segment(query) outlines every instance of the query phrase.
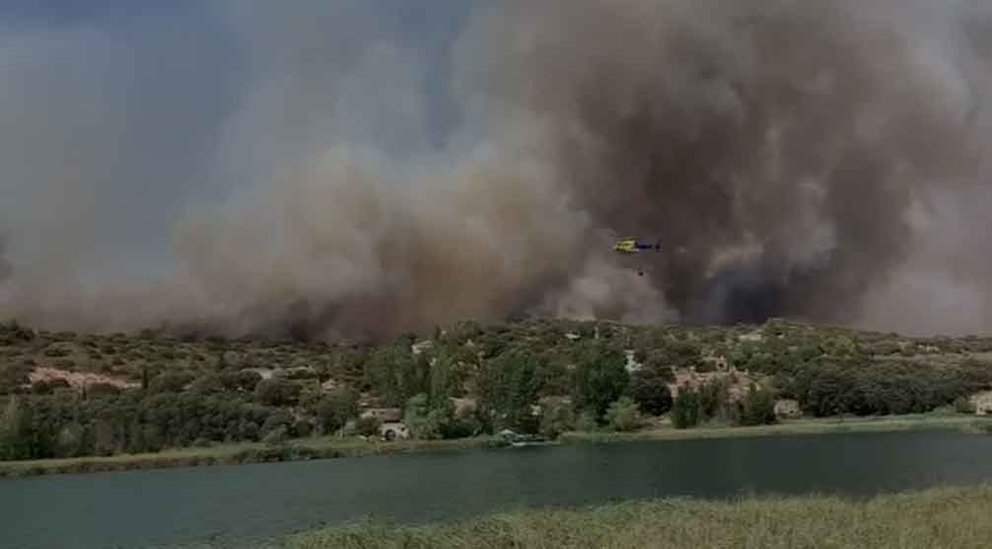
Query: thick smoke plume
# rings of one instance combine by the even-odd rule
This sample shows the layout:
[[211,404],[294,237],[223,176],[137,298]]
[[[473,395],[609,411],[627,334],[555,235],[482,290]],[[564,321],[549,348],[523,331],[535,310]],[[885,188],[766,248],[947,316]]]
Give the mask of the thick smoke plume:
[[[254,171],[255,186],[231,192],[228,204],[189,207],[171,227],[176,260],[153,283],[111,274],[101,283],[81,283],[71,267],[42,278],[29,253],[0,290],[0,310],[32,323],[92,329],[131,329],[160,326],[234,334],[255,333],[311,338],[388,335],[465,318],[496,319],[532,314],[614,318],[629,321],[731,322],[781,316],[890,329],[942,331],[985,330],[992,327],[990,265],[979,247],[989,233],[989,166],[982,147],[992,135],[987,105],[992,54],[985,32],[991,10],[966,3],[883,0],[785,1],[512,0],[476,9],[450,48],[450,79],[423,69],[399,49],[378,42],[353,63],[327,75],[305,64],[305,48],[338,48],[311,36],[295,51],[272,29],[243,25],[269,76],[248,95],[228,121],[209,177],[227,179]],[[455,96],[459,121],[441,145],[431,144],[425,93],[408,82],[428,81]],[[662,252],[637,259],[618,259],[609,249],[610,237],[629,235],[663,242]],[[632,267],[647,266],[643,279]]]

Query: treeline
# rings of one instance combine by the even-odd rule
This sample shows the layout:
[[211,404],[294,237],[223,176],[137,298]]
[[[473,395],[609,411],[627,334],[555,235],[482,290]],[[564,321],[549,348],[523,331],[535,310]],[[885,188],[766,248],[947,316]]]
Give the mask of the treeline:
[[917,413],[929,412],[992,386],[992,365],[971,360],[952,365],[936,365],[908,362],[880,362],[873,364],[814,362],[801,366],[793,377],[782,380],[783,394],[794,397],[799,401],[805,413],[819,417],[850,414],[860,416]]
[[0,456],[8,460],[105,455],[124,453],[155,452],[164,448],[189,446],[214,441],[258,440],[281,427],[296,430],[299,426],[285,410],[263,406],[228,397],[167,393],[142,398],[137,395],[101,395],[84,398],[70,392],[47,395],[15,396],[8,398],[0,424]]
[[[687,428],[706,423],[747,425],[773,422],[776,398],[794,398],[808,416],[925,413],[992,386],[992,365],[966,357],[989,346],[986,338],[916,340],[835,328],[822,329],[777,321],[758,327],[626,327],[615,323],[538,320],[490,326],[465,321],[436,332],[425,341],[410,333],[387,345],[309,345],[280,342],[169,339],[148,333],[135,337],[43,333],[12,324],[0,326],[0,459],[25,459],[155,451],[165,448],[243,441],[277,441],[316,434],[379,434],[375,420],[358,420],[360,399],[370,406],[400,408],[411,433],[418,438],[455,438],[510,430],[553,437],[567,430],[636,430],[646,416],[669,416],[676,427]],[[724,366],[749,372],[753,384],[740,394],[724,378],[671,395],[675,369],[708,372]],[[78,391],[59,379],[29,383],[29,375],[38,364],[129,380],[133,389],[98,382]],[[456,406],[453,399],[469,399],[475,406]]]
[[725,425],[740,426],[750,426],[776,423],[777,419],[775,411],[775,394],[773,390],[752,384],[741,398],[730,398],[728,383],[718,380],[706,384],[696,389],[682,390],[674,400],[671,415],[672,425],[678,429],[690,428],[705,423],[715,421]]

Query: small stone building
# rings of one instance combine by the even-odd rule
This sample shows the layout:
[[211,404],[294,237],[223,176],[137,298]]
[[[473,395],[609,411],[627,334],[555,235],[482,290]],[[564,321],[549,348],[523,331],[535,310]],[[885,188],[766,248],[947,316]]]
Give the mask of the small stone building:
[[800,406],[798,401],[793,399],[779,399],[775,401],[774,410],[777,419],[790,419],[802,417]]
[[974,408],[976,415],[992,415],[992,391],[985,391],[972,395],[969,399]]
[[466,417],[477,412],[478,406],[476,399],[470,398],[450,398],[455,408],[455,415],[459,417]]
[[400,439],[409,439],[409,431],[405,424],[401,422],[385,422],[380,427],[380,436],[385,440],[390,441]]
[[384,424],[394,422],[401,422],[403,415],[401,408],[369,408],[362,411],[360,415],[361,418],[374,418]]

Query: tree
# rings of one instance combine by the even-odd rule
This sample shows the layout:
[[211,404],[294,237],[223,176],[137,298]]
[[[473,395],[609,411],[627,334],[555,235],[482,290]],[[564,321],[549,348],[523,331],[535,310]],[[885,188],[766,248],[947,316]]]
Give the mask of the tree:
[[635,430],[640,424],[637,404],[630,396],[623,396],[616,401],[611,403],[606,413],[607,422],[613,430],[622,432]]
[[318,380],[307,380],[301,382],[301,391],[296,405],[306,413],[315,413],[318,405],[323,397],[321,385]]
[[358,399],[355,392],[342,388],[333,391],[320,400],[316,408],[316,416],[318,425],[323,433],[327,434],[335,432],[344,427],[348,420],[358,415]]
[[764,389],[759,389],[753,383],[744,399],[742,417],[740,422],[744,425],[755,425],[772,424],[776,422],[774,394],[770,390]]
[[587,432],[592,432],[597,430],[599,426],[594,412],[590,410],[584,410],[579,415],[575,423],[575,427],[578,431]]
[[574,399],[577,409],[593,411],[598,422],[602,419],[610,404],[618,398],[626,389],[629,379],[626,369],[626,360],[622,350],[613,346],[595,341],[585,344],[579,353],[576,365],[574,387],[575,395]]
[[574,428],[574,420],[573,415],[569,406],[560,404],[552,404],[547,406],[541,417],[539,432],[542,436],[551,439],[557,438],[561,433]]
[[672,406],[672,398],[668,383],[668,376],[664,376],[655,370],[644,369],[635,373],[631,377],[630,388],[633,398],[637,403],[642,411],[657,416],[662,415],[670,410]]
[[436,403],[432,406],[427,394],[421,393],[409,399],[404,416],[405,422],[414,438],[423,439],[436,439],[443,438],[454,422],[454,407],[449,398]]
[[537,374],[542,357],[536,355],[527,348],[515,348],[506,351],[496,358],[485,362],[479,377],[480,398],[483,411],[493,411],[497,429],[508,428],[518,431],[534,433],[538,427],[536,419],[531,412],[531,406],[536,402],[540,384]]
[[415,382],[415,377],[410,374],[415,368],[415,364],[408,346],[398,344],[378,349],[372,353],[365,365],[364,378],[366,383],[374,394],[379,395],[386,405],[391,406],[401,405],[408,398],[417,392],[411,392],[410,384]]
[[0,459],[10,460],[27,459],[36,457],[32,455],[31,424],[30,409],[22,405],[20,400],[15,395],[9,398],[0,420]]
[[683,429],[697,426],[700,420],[699,414],[700,408],[699,396],[697,392],[684,386],[679,392],[674,400],[671,412],[671,419],[673,426],[677,429]]

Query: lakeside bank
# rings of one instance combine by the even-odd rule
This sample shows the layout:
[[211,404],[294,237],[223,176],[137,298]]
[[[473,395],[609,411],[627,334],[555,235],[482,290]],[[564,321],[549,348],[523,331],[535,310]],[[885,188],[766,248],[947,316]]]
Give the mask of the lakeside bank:
[[819,418],[788,420],[771,425],[751,426],[702,426],[690,429],[676,429],[669,426],[628,432],[566,432],[557,439],[562,443],[601,443],[614,442],[687,440],[719,438],[797,435],[817,435],[839,433],[895,432],[918,430],[953,430],[977,434],[992,434],[992,416],[920,414],[911,415],[845,418]]
[[[126,454],[111,456],[0,462],[0,478],[58,474],[100,472],[325,459],[348,458],[402,453],[497,448],[509,446],[507,441],[498,437],[485,436],[472,438],[445,440],[405,440],[386,442],[328,437],[297,439],[273,446],[260,443],[245,443],[164,450],[158,453]],[[916,430],[952,430],[975,434],[992,433],[992,419],[967,415],[949,415],[920,414],[914,415],[867,418],[834,418],[793,420],[771,425],[751,427],[699,427],[681,430],[668,427],[648,429],[626,433],[600,432],[564,432],[554,444],[609,443],[641,441],[671,441],[701,439],[795,435],[813,435],[855,432],[892,432]]]
[[0,478],[58,474],[104,472],[185,467],[345,458],[406,453],[467,449],[482,449],[506,446],[506,442],[495,437],[486,436],[462,439],[444,440],[407,440],[390,442],[368,441],[330,437],[291,440],[275,446],[258,443],[246,443],[163,450],[157,453],[129,454],[107,456],[0,462]]
[[411,527],[397,527],[368,523],[299,533],[285,538],[284,546],[296,548],[424,548],[479,549],[503,547],[534,548],[556,547],[569,548],[617,547],[632,548],[667,547],[856,547],[875,548],[986,547],[992,534],[992,485],[973,487],[945,487],[916,492],[879,496],[866,500],[817,496],[785,497],[756,497],[727,501],[711,501],[695,499],[669,499],[627,502],[573,510],[532,510],[512,512],[454,524]]

